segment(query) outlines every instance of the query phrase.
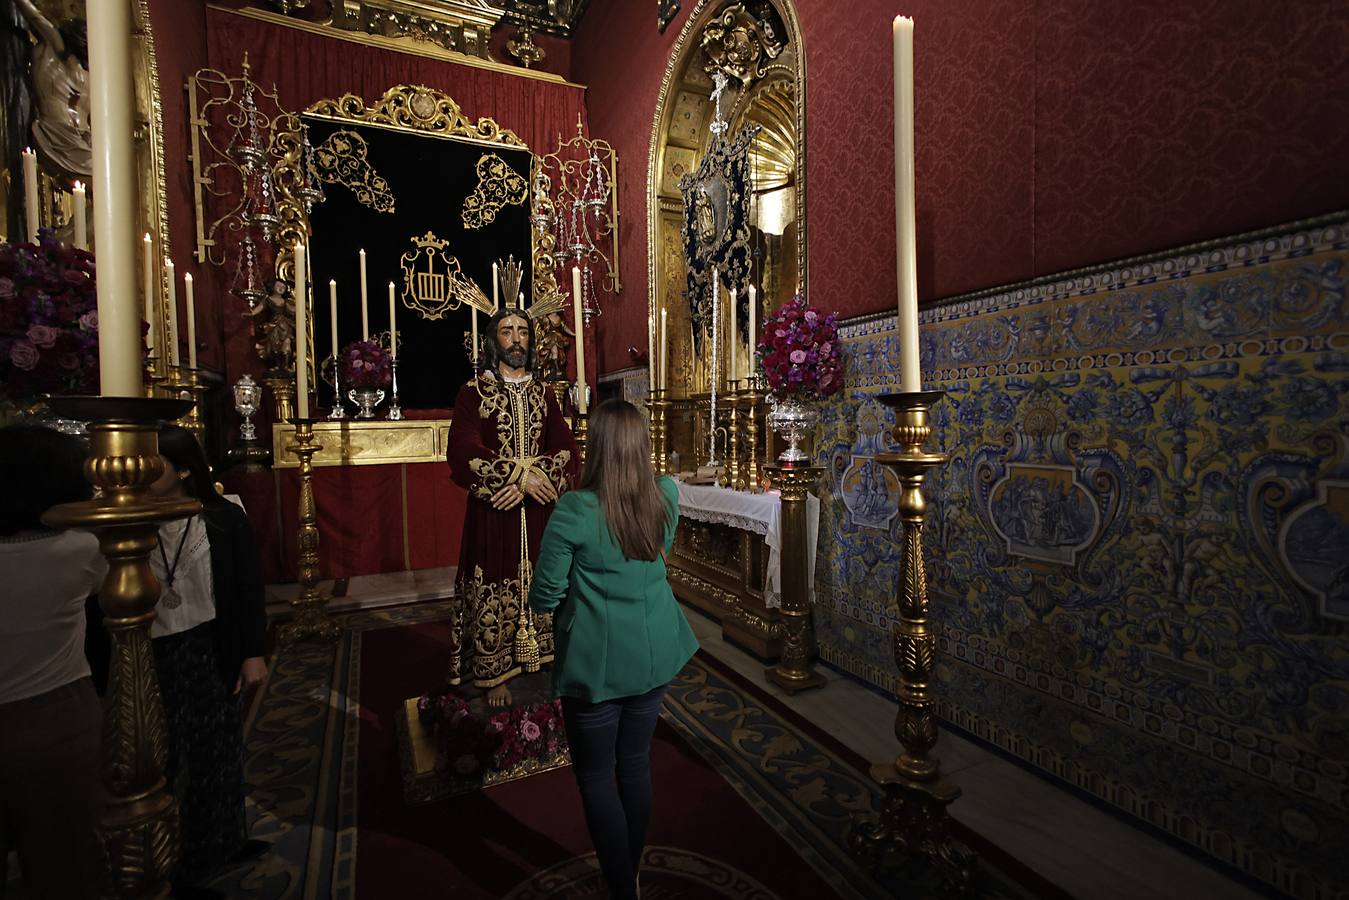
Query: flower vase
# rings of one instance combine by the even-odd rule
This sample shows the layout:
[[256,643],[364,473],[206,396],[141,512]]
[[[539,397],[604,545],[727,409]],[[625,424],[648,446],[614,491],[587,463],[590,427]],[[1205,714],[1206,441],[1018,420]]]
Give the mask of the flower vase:
[[789,445],[778,457],[778,462],[785,466],[807,465],[811,457],[798,447],[802,439],[813,432],[819,419],[819,410],[794,394],[780,399],[770,394],[768,399],[771,408],[765,421]]
[[348,391],[348,398],[357,405],[359,410],[355,417],[357,419],[375,419],[374,408],[385,399],[385,394],[382,389],[372,388],[354,388]]

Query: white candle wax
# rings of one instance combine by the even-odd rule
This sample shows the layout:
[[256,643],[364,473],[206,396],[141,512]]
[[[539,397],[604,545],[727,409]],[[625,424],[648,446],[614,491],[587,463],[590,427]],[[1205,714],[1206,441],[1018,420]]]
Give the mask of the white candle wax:
[[585,362],[584,327],[581,287],[581,273],[579,267],[573,267],[572,274],[574,331],[575,335],[577,411],[582,415],[587,414],[587,386]]
[[915,392],[921,390],[919,358],[916,269],[916,234],[913,117],[914,109],[913,76],[913,21],[900,15],[893,22],[894,85],[894,132],[898,305],[898,327],[900,347],[900,391]]
[[195,370],[198,366],[196,332],[194,285],[193,275],[189,273],[184,273],[187,320],[187,335],[189,367]]
[[730,336],[728,358],[728,381],[733,382],[738,380],[738,352],[739,351],[737,293],[733,286],[729,293],[730,298],[729,307],[730,326],[729,331]]
[[478,346],[479,342],[478,323],[478,312],[475,306],[472,311],[471,351],[472,362],[476,370],[478,362]]
[[667,310],[663,309],[660,312],[660,358],[658,387],[662,390],[668,390],[668,355],[669,351],[667,321]]
[[25,148],[22,152],[22,160],[25,200],[25,213],[27,233],[27,237],[30,242],[36,244],[39,239],[39,188],[38,183],[36,153],[30,148]]
[[296,401],[297,417],[302,419],[309,418],[308,333],[306,250],[304,244],[297,244],[294,251],[295,355],[296,379]]
[[176,279],[175,268],[172,260],[166,257],[164,263],[166,281],[168,290],[167,295],[167,341],[171,365],[177,367],[181,366],[176,296]]
[[86,8],[88,44],[88,98],[90,111],[93,184],[98,186],[93,212],[100,243],[96,272],[97,282],[101,392],[109,396],[141,396],[142,390],[141,327],[136,298],[135,250],[137,170],[135,160],[133,105],[135,95],[131,65],[132,24],[130,3],[87,3]]
[[396,315],[395,283],[391,281],[388,286],[389,319],[390,321],[390,354],[392,359],[397,359],[397,338]]
[[500,309],[499,300],[499,285],[498,266],[496,262],[492,263],[492,294],[493,310],[496,311]]
[[149,352],[153,355],[156,345],[156,318],[154,308],[157,291],[154,284],[153,269],[153,242],[150,234],[146,233],[143,239],[144,320],[149,326],[146,339]]
[[339,351],[338,336],[337,311],[337,285],[335,279],[330,279],[330,324],[332,356],[336,364]]
[[86,189],[83,183],[76,180],[72,192],[72,208],[74,233],[73,237],[75,248],[88,250],[87,229],[87,206]]
[[360,285],[361,307],[362,337],[363,342],[369,340],[367,284],[366,253],[362,248],[359,252],[360,266]]
[[748,320],[749,342],[749,375],[753,375],[756,368],[756,355],[758,342],[757,323],[757,289],[751,284],[748,288]]

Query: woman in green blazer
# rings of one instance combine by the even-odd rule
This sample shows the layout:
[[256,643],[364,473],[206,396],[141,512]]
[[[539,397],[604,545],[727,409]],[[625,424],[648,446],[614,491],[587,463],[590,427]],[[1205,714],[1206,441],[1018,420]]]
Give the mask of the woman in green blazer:
[[637,874],[651,808],[650,747],[665,687],[698,649],[697,642],[669,587],[664,558],[672,547],[677,519],[677,488],[672,479],[654,475],[645,423],[637,409],[625,401],[611,400],[599,405],[590,422],[588,452],[579,489],[560,497],[543,536],[528,602],[536,613],[553,613],[555,641],[554,687],[562,702],[572,762],[592,840],[612,897],[635,899]]

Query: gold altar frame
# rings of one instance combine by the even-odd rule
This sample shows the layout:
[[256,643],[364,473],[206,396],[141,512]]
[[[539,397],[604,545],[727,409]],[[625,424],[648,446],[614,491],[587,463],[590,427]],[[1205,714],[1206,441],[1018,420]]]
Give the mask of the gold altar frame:
[[[700,130],[696,136],[699,147],[695,151],[673,143],[672,138],[682,95],[693,93],[686,90],[690,71],[701,56],[698,38],[712,22],[737,3],[725,0],[700,0],[690,14],[672,48],[661,83],[649,146],[647,187],[648,285],[648,329],[658,335],[660,309],[665,306],[664,283],[676,266],[683,275],[682,245],[671,241],[662,231],[662,220],[683,214],[678,190],[663,189],[681,171],[693,172],[706,149],[707,134]],[[795,93],[793,178],[796,289],[807,290],[806,73],[805,53],[801,26],[793,0],[769,0],[787,28],[788,46],[793,48],[791,63],[765,61],[755,84],[737,92],[726,117],[734,129],[753,117],[747,103],[766,85],[788,81]],[[695,366],[694,354],[672,352],[669,379],[673,394],[685,366]],[[670,308],[671,347],[675,348],[675,328],[683,329],[689,318],[688,310]],[[771,311],[765,294],[762,322]],[[692,388],[700,379],[690,373],[688,383]]]
[[[489,146],[503,146],[526,150],[531,156],[531,172],[537,167],[537,156],[513,131],[501,127],[493,118],[483,117],[473,120],[464,115],[458,103],[447,93],[422,85],[397,85],[390,88],[372,105],[367,105],[363,97],[350,93],[317,101],[300,113],[299,117],[360,124],[432,138]],[[281,223],[278,229],[278,250],[275,263],[276,278],[294,283],[294,246],[299,240],[309,241],[310,223],[304,204],[296,189],[303,181],[300,165],[301,146],[298,134],[284,146],[286,151],[276,170],[276,186],[280,199],[277,205]],[[559,293],[549,243],[540,239],[539,230],[531,228],[532,270],[530,306],[556,297]],[[313,290],[308,296],[309,358],[306,362],[314,372],[313,357]],[[321,455],[314,460],[316,465],[326,464]],[[533,178],[529,186],[532,203]]]

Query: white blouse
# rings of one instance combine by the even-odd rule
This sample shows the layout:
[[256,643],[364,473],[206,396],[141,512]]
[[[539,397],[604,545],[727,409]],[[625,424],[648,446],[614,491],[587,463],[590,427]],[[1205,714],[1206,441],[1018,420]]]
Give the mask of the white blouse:
[[161,593],[149,634],[155,638],[181,633],[216,618],[216,611],[208,536],[203,517],[199,514],[187,519],[163,523],[158,530],[159,546],[152,551],[150,558],[151,568],[160,584]]

